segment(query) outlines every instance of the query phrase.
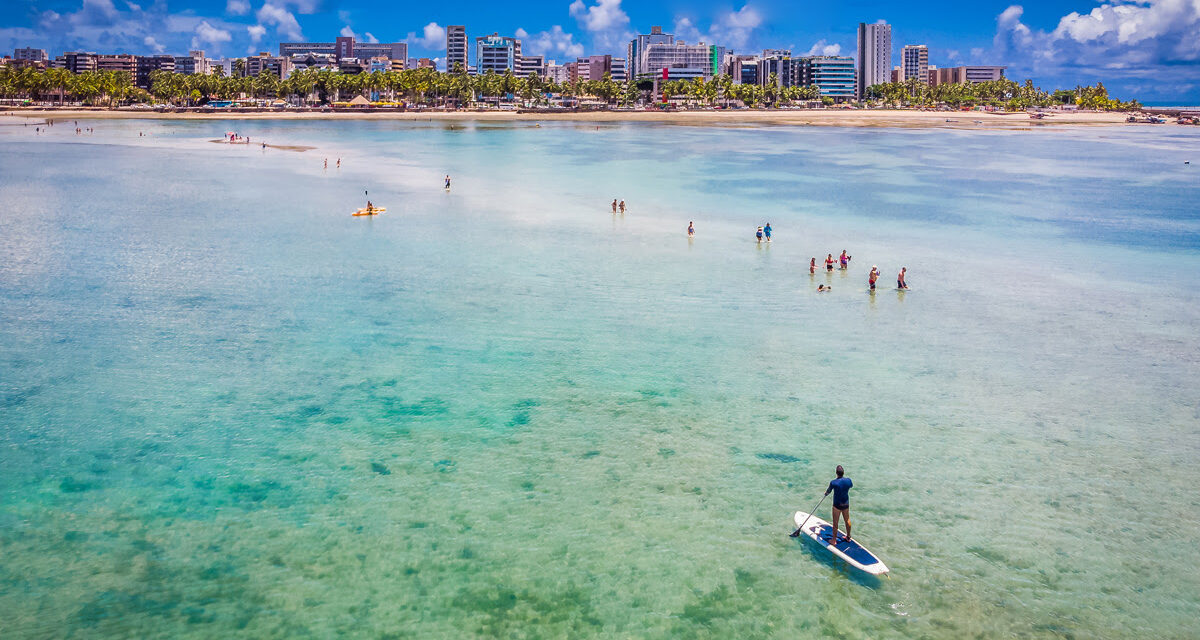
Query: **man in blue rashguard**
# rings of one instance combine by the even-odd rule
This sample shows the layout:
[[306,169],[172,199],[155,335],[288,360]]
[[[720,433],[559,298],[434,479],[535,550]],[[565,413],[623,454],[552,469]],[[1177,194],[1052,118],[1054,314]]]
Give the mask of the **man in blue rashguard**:
[[849,514],[849,498],[848,493],[853,484],[850,478],[844,477],[844,471],[842,466],[838,465],[835,470],[837,477],[830,482],[824,495],[828,495],[832,491],[834,495],[832,510],[832,529],[830,543],[835,545],[839,522],[839,517],[844,518],[846,531],[845,540],[851,541],[851,524]]
[[[834,495],[832,513],[832,529],[830,543],[836,545],[836,535],[839,521],[839,517],[845,519],[846,529],[845,541],[851,540],[851,525],[849,517],[849,502],[848,491],[853,486],[852,481],[844,476],[844,468],[839,464],[835,470],[837,477],[829,483],[825,493],[827,497],[831,491]],[[790,535],[797,538],[802,530],[798,529]]]

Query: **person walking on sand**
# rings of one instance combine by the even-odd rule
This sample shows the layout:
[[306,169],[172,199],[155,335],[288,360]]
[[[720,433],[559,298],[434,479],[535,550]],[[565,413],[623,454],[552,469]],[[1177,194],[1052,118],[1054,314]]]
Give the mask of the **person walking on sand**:
[[619,210],[622,215],[626,212],[626,206],[624,200],[621,200],[619,204]]
[[902,267],[897,277],[897,289],[904,290],[908,289],[905,278],[906,274],[906,267]]
[[869,274],[869,283],[870,291],[873,292],[876,290],[876,282],[878,278],[879,271],[877,266],[873,266]]
[[827,258],[825,262],[827,272],[830,273],[833,271],[834,260],[831,254],[827,254]]
[[763,239],[764,231],[763,227],[759,226],[756,231],[756,237],[757,243],[762,243]]
[[810,275],[815,275],[816,265],[816,261],[815,257],[812,257],[810,263]]
[[763,229],[765,237],[766,242],[771,242],[771,237],[772,229],[769,221]]
[[691,220],[688,227],[687,232],[688,237],[691,238],[695,236],[694,224]]
[[[838,543],[836,539],[840,518],[845,520],[846,533],[843,540],[847,542],[852,540],[851,533],[851,524],[849,514],[849,498],[848,493],[853,484],[850,478],[844,477],[844,468],[838,464],[835,471],[837,477],[829,483],[825,495],[834,494],[832,509],[832,518],[829,542],[834,545]],[[798,537],[801,529],[796,529],[790,537]]]

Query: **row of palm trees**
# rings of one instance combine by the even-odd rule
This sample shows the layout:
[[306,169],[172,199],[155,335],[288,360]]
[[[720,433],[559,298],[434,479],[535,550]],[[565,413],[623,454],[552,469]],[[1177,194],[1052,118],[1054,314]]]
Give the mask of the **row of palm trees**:
[[1125,102],[1111,98],[1102,83],[1092,86],[1078,86],[1072,90],[1060,90],[1050,93],[1034,86],[1032,80],[1027,79],[1023,84],[1004,78],[994,81],[966,84],[945,83],[931,86],[914,78],[903,82],[884,83],[871,86],[867,91],[867,99],[879,101],[888,106],[931,106],[942,104],[958,107],[963,106],[984,105],[1004,108],[1010,111],[1019,111],[1034,107],[1074,104],[1083,109],[1106,110],[1136,110],[1141,106],[1136,100]]
[[64,102],[69,95],[75,100],[96,105],[114,106],[128,102],[147,101],[150,97],[148,93],[134,86],[132,74],[125,71],[97,71],[74,74],[67,70],[54,68],[41,71],[30,67],[16,68],[9,66],[0,66],[0,96],[7,98],[20,97]]
[[233,99],[241,97],[290,100],[302,105],[338,103],[360,95],[421,105],[455,104],[463,106],[506,99],[520,100],[528,105],[547,104],[552,96],[573,99],[591,99],[610,105],[628,106],[642,99],[655,100],[665,97],[691,105],[742,104],[749,106],[771,106],[822,99],[817,87],[781,87],[773,75],[766,86],[734,84],[729,76],[661,82],[657,95],[650,96],[653,82],[614,81],[609,73],[597,80],[557,82],[536,76],[521,78],[510,73],[498,74],[442,73],[430,68],[355,74],[346,74],[326,69],[298,69],[283,80],[269,70],[254,76],[244,76],[238,67],[230,77],[219,72],[209,75],[188,75],[162,71],[151,72],[149,93],[134,86],[130,73],[122,71],[98,71],[75,74],[66,70],[0,67],[0,96],[63,101],[70,99],[88,104],[113,106],[121,103],[157,101],[190,106],[212,99]]
[[[661,82],[657,95],[651,95],[653,82],[614,81],[609,73],[597,80],[557,82],[536,76],[521,78],[511,73],[470,75],[457,70],[446,74],[431,68],[351,74],[325,69],[302,69],[283,79],[267,70],[255,76],[244,76],[240,64],[232,74],[187,75],[161,71],[151,72],[149,93],[133,85],[131,74],[123,71],[99,71],[74,74],[66,70],[0,67],[0,96],[64,101],[68,98],[88,104],[113,106],[124,103],[157,100],[179,105],[195,105],[210,99],[233,99],[241,97],[288,100],[303,105],[337,103],[360,95],[417,105],[449,105],[462,106],[512,99],[531,106],[547,104],[552,96],[571,99],[592,99],[608,105],[628,106],[640,101],[655,102],[663,98],[687,104],[709,106],[739,104],[752,107],[773,107],[802,102],[833,102],[815,86],[782,86],[774,73],[765,84],[735,84],[728,75]],[[1026,80],[1022,85],[1009,79],[970,84],[942,84],[931,86],[913,79],[903,82],[878,84],[867,89],[868,100],[889,106],[988,105],[1015,110],[1059,104],[1074,104],[1087,109],[1135,109],[1141,106],[1136,101],[1124,102],[1110,98],[1103,84],[1047,93]]]

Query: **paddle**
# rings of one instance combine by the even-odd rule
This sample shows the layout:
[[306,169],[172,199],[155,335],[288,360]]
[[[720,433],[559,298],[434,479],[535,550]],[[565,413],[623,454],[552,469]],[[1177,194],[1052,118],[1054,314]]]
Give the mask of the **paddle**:
[[823,502],[824,498],[827,497],[828,493],[822,496],[822,497],[817,504],[808,514],[808,515],[803,522],[789,537],[798,537],[804,526],[811,517]]

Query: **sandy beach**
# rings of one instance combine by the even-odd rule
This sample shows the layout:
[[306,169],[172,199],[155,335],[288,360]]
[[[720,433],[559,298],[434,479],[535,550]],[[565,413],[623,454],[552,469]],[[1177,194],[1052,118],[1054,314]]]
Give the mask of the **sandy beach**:
[[1120,112],[1051,112],[1042,120],[1031,119],[1026,113],[948,112],[943,111],[818,109],[814,110],[706,110],[665,112],[647,111],[613,111],[546,113],[519,113],[510,111],[334,112],[253,112],[225,111],[209,113],[188,112],[184,113],[129,110],[65,110],[14,110],[5,114],[34,119],[208,119],[283,120],[304,119],[327,120],[395,120],[520,122],[554,121],[603,122],[647,122],[699,126],[731,126],[796,125],[851,127],[928,128],[973,128],[1026,129],[1037,126],[1124,124],[1127,114]]

